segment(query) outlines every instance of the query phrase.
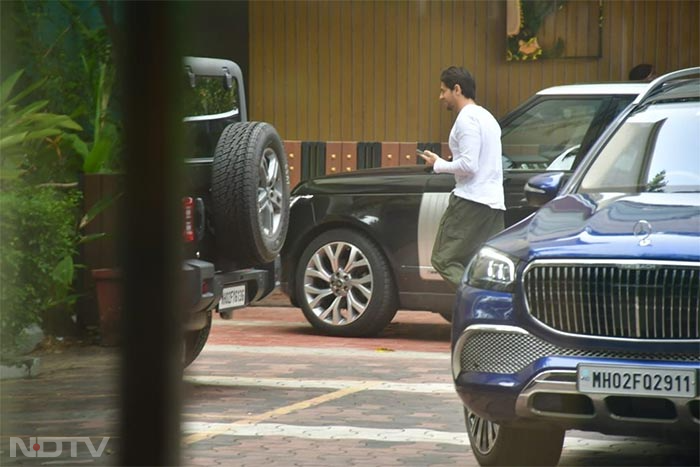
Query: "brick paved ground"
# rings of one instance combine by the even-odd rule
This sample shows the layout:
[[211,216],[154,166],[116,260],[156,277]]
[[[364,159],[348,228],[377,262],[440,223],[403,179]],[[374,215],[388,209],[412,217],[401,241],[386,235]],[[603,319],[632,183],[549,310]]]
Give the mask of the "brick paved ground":
[[[263,466],[475,466],[464,432],[460,403],[452,390],[449,369],[449,325],[438,316],[426,313],[400,313],[394,323],[378,339],[335,339],[317,335],[304,320],[299,309],[255,307],[238,312],[233,321],[216,321],[211,340],[200,358],[187,370],[184,391],[182,465]],[[92,346],[71,348],[41,356],[43,371],[35,380],[1,380],[0,465],[118,465],[117,350]],[[692,449],[638,440],[574,432],[568,434],[561,465],[698,465]],[[96,446],[104,435],[111,437],[104,455],[94,459],[84,446],[78,446],[79,459],[70,459],[67,445],[62,456],[54,459],[9,458],[9,436],[18,436],[27,441],[30,436],[90,436]]]

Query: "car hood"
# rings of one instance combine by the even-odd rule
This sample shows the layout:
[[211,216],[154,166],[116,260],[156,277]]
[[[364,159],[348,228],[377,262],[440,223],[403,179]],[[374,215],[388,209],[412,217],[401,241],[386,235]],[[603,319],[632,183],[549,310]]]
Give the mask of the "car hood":
[[696,193],[658,193],[618,194],[571,194],[558,198],[547,204],[534,214],[489,241],[490,245],[524,259],[552,258],[653,259],[700,261],[700,196]]
[[413,165],[413,166],[367,169],[318,177],[301,183],[294,190],[292,195],[326,194],[391,194],[411,192],[422,192],[431,172],[427,166]]

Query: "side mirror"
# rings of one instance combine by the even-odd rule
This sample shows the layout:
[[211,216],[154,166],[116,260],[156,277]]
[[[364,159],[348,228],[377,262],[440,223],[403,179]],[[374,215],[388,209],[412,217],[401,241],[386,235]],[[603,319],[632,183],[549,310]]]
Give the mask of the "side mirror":
[[529,205],[535,207],[540,207],[556,197],[561,188],[564,184],[567,178],[565,172],[550,172],[534,176],[528,180],[524,188],[525,196]]

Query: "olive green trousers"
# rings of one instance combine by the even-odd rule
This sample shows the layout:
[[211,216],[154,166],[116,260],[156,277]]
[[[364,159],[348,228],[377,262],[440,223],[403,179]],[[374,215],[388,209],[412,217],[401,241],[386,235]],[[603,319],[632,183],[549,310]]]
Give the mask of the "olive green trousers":
[[431,260],[432,265],[445,280],[453,285],[456,291],[468,262],[486,240],[504,229],[504,211],[458,197],[452,194],[447,208],[442,217],[433,248]]

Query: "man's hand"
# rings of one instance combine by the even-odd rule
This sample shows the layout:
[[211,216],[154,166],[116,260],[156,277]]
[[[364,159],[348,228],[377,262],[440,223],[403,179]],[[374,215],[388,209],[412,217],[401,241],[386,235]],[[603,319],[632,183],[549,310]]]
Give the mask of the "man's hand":
[[432,167],[435,163],[436,160],[439,159],[439,156],[431,151],[426,150],[421,154],[420,152],[418,155],[423,158],[426,164],[427,165]]

